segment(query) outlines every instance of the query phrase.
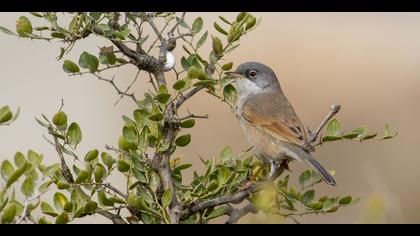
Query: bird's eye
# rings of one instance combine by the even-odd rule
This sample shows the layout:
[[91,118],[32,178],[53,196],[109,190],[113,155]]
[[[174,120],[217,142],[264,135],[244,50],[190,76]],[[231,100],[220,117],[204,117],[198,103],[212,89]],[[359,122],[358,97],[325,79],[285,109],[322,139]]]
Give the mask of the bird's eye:
[[249,74],[249,78],[253,79],[256,78],[257,74],[258,73],[254,70],[250,70],[252,71],[249,71],[248,76]]

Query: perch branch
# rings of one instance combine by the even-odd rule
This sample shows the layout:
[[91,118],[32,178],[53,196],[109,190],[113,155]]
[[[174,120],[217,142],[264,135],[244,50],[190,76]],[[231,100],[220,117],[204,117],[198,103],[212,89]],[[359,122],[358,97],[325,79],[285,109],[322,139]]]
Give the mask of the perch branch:
[[218,197],[213,199],[191,204],[185,207],[181,215],[182,218],[189,216],[192,214],[196,213],[205,209],[214,207],[234,202],[240,202],[254,193],[262,190],[270,184],[287,169],[287,163],[280,166],[278,171],[269,179],[263,182],[261,182],[251,185],[245,189],[239,191],[231,195],[223,196]]
[[225,224],[235,224],[241,218],[251,212],[253,213],[257,213],[258,211],[255,206],[251,203],[248,203],[245,207],[238,209],[236,209],[232,207],[228,213],[229,217]]
[[308,141],[310,143],[312,143],[316,141],[321,131],[324,127],[334,115],[338,113],[341,107],[340,105],[334,105],[336,104],[332,105],[330,111],[321,123],[319,127],[314,131],[309,130],[309,134]]

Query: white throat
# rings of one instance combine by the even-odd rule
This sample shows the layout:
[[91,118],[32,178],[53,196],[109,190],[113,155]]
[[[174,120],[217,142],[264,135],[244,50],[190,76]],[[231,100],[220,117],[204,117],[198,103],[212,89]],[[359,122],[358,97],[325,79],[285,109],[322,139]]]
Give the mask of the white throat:
[[240,112],[242,111],[242,107],[249,97],[260,93],[263,92],[263,88],[262,88],[256,84],[247,79],[237,79],[236,81],[236,85],[239,95],[238,102],[237,111]]

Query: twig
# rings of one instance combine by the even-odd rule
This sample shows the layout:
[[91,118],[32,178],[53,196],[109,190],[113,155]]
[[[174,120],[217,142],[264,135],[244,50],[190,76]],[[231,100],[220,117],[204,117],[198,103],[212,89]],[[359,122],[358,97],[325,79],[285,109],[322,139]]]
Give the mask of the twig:
[[155,83],[151,73],[149,73],[149,75],[150,81],[149,81],[152,85],[156,93],[157,91],[158,93],[158,89]]
[[[153,48],[158,40],[159,40],[158,36],[152,43],[149,47],[147,51],[147,54],[150,53],[150,52]],[[168,22],[167,20],[163,28],[161,29],[160,34],[160,35],[163,34],[164,30],[166,29],[169,24],[169,20]]]
[[308,143],[312,143],[316,141],[321,131],[324,127],[334,115],[338,113],[341,107],[342,106],[338,105],[334,104],[333,106],[332,104],[330,111],[319,126],[316,131],[313,131],[309,130],[309,132]]
[[16,221],[16,224],[20,224],[21,223],[29,216],[29,202],[30,202],[37,199],[39,200],[41,195],[43,194],[41,193],[29,199],[25,200],[24,205],[24,207],[22,212],[22,216]]
[[127,195],[123,193],[119,190],[113,186],[109,183],[84,183],[80,184],[72,184],[75,186],[102,186],[106,188],[119,195],[125,199],[129,198],[128,197]]
[[176,104],[176,109],[180,109],[178,108],[187,100],[194,95],[206,87],[204,86],[198,86],[191,90],[186,94],[180,97],[180,98]]
[[[139,69],[134,79],[131,83],[121,95],[119,99],[113,104],[116,105],[122,100],[124,96],[127,96],[127,93],[131,88],[137,80],[140,72],[140,71]],[[134,93],[130,95],[130,96],[134,96]]]
[[181,118],[176,119],[176,120],[181,121],[183,121],[191,118],[200,119],[207,119],[210,117],[207,115],[198,115],[190,114],[186,116]]
[[112,85],[119,95],[130,97],[136,104],[138,101],[133,93],[127,94],[129,93],[124,92],[116,85],[114,81],[115,77],[115,75],[112,79],[108,79],[104,78],[97,74],[92,74],[100,80],[110,83]]
[[185,17],[186,13],[187,12],[183,12],[181,16],[174,26],[168,31],[168,37],[172,38],[174,34],[173,34],[175,30],[183,21]]

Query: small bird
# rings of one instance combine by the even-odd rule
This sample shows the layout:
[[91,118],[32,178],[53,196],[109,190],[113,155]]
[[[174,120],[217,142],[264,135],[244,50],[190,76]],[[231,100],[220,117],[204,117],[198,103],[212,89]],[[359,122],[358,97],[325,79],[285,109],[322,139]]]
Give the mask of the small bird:
[[248,141],[252,146],[257,157],[266,165],[270,162],[271,166],[270,176],[274,175],[278,164],[286,164],[293,160],[306,161],[319,173],[327,184],[337,185],[331,174],[309,153],[315,149],[308,142],[307,134],[302,123],[296,114],[292,106],[284,94],[276,76],[272,69],[262,63],[254,62],[247,62],[242,64],[234,71],[225,73],[229,76],[236,78],[236,85],[239,94],[237,108],[237,116]]

